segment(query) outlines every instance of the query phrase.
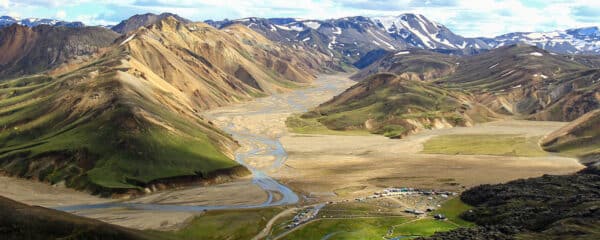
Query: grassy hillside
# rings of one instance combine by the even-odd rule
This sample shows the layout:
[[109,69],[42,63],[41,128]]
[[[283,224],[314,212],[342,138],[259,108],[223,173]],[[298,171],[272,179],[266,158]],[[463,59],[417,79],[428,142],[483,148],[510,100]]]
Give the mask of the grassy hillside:
[[[123,74],[112,66],[120,64],[113,55],[109,55],[74,72],[58,76],[33,76],[0,83],[0,127],[0,165],[4,171],[12,175],[56,183],[63,181],[70,187],[85,188],[95,191],[121,192],[130,189],[140,189],[152,183],[175,177],[208,178],[215,174],[243,175],[248,172],[225,154],[236,147],[232,140],[223,133],[213,128],[210,124],[194,115],[191,107],[175,110],[167,107],[178,101],[163,89],[150,86],[129,86],[119,76]],[[160,100],[142,95],[162,96]]]
[[59,211],[36,206],[30,206],[0,196],[0,235],[4,240],[39,239],[109,239],[130,240],[145,239],[149,240],[156,239],[170,239],[160,234],[143,232],[109,224],[96,220],[89,219],[82,217]]
[[[458,126],[467,126],[479,121],[486,121],[491,115],[486,109],[470,101],[470,96],[459,92],[445,90],[434,85],[420,81],[409,80],[392,74],[376,74],[353,86],[344,92],[300,117],[303,121],[308,122],[312,118],[329,129],[336,130],[354,130],[361,129],[393,138],[400,137],[416,132],[422,129]],[[291,121],[287,121],[289,126]]]

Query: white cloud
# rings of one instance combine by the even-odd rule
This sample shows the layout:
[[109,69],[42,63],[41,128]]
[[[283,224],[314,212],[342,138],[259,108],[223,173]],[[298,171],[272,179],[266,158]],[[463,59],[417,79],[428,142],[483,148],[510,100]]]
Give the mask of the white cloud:
[[0,7],[6,9],[8,9],[10,5],[11,2],[8,0],[0,0]]
[[67,15],[66,11],[62,10],[59,10],[56,14],[56,18],[59,19],[64,19],[68,16]]

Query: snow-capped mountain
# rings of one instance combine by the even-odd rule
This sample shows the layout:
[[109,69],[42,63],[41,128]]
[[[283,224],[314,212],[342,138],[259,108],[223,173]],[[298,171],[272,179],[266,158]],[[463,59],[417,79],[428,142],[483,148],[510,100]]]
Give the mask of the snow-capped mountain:
[[570,29],[562,31],[558,30],[549,32],[521,32],[505,34],[494,38],[480,38],[493,48],[519,43],[523,43],[536,46],[543,49],[553,52],[567,54],[600,54],[600,31],[598,27],[588,27],[584,28]]
[[431,21],[421,15],[409,14],[405,14],[394,17],[379,17],[371,18],[359,16],[324,20],[299,19],[295,18],[275,18],[271,19],[257,18],[247,18],[235,20],[215,21],[205,21],[211,25],[221,28],[234,24],[243,24],[263,34],[271,40],[290,44],[299,47],[305,47],[316,48],[321,52],[330,56],[352,60],[357,60],[372,50],[381,49],[388,51],[394,51],[411,48],[434,49],[445,52],[462,54],[476,52],[489,48],[485,42],[479,39],[469,39],[455,34],[443,25]]
[[396,39],[405,41],[415,47],[426,49],[470,49],[485,49],[489,48],[486,43],[478,39],[465,38],[455,34],[446,27],[438,23],[431,21],[422,15],[418,14],[403,14],[399,16],[377,17],[371,19],[392,36]]
[[243,24],[255,30],[264,34],[271,40],[300,46],[316,48],[323,53],[338,57],[356,59],[375,49],[382,49],[388,51],[393,51],[411,48],[429,49],[444,53],[461,54],[473,54],[499,47],[519,43],[523,43],[535,46],[553,52],[565,54],[600,54],[600,30],[596,27],[582,28],[548,32],[510,33],[492,38],[467,38],[454,33],[444,25],[434,22],[419,14],[412,14],[408,13],[397,16],[363,17],[359,16],[325,20],[319,20],[288,18],[247,18],[235,20],[215,21],[206,21],[212,25],[219,28],[236,23]]
[[227,21],[207,21],[207,23],[219,28],[227,27],[232,24],[242,24],[256,31],[261,33],[271,40],[288,44],[290,44],[295,47],[310,48],[315,48],[319,51],[332,57],[341,58],[359,59],[363,55],[372,50],[382,48],[392,51],[402,49],[409,47],[405,42],[396,40],[389,34],[368,18],[360,16],[326,20],[312,20],[306,19],[284,18],[265,19],[263,18],[249,18]]
[[85,25],[81,22],[70,22],[52,19],[34,18],[27,18],[21,19],[8,16],[0,16],[0,27],[6,27],[15,24],[15,23],[21,25],[30,27],[34,27],[40,25],[62,26],[69,27],[84,27]]

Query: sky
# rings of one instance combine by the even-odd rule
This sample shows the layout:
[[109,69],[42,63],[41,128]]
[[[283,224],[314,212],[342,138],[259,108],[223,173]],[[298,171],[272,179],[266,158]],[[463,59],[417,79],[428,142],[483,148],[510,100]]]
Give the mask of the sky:
[[69,21],[81,21],[88,25],[113,25],[135,14],[171,12],[194,21],[230,19],[249,17],[289,17],[315,19],[325,19],[352,16],[394,16],[404,13],[417,13],[446,26],[454,32],[467,37],[490,37],[512,32],[549,31],[600,25],[600,0],[103,0],[0,0],[0,14],[23,18],[28,17],[51,18]]

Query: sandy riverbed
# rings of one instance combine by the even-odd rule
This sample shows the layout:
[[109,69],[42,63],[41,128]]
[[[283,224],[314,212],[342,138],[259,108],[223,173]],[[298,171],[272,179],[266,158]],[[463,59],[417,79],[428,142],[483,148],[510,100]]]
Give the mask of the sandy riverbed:
[[[233,182],[207,187],[190,187],[163,191],[126,201],[124,203],[140,203],[186,205],[188,206],[203,205],[213,206],[218,205],[257,205],[267,200],[267,194],[248,179],[241,179]],[[61,186],[53,186],[49,184],[4,176],[0,176],[0,194],[5,197],[28,204],[42,206],[51,208],[65,206],[113,202],[118,200],[98,197]],[[139,229],[156,229],[167,230],[177,228],[200,212],[159,211],[116,208],[104,208],[75,211],[71,212],[76,214],[105,221],[111,223]]]

